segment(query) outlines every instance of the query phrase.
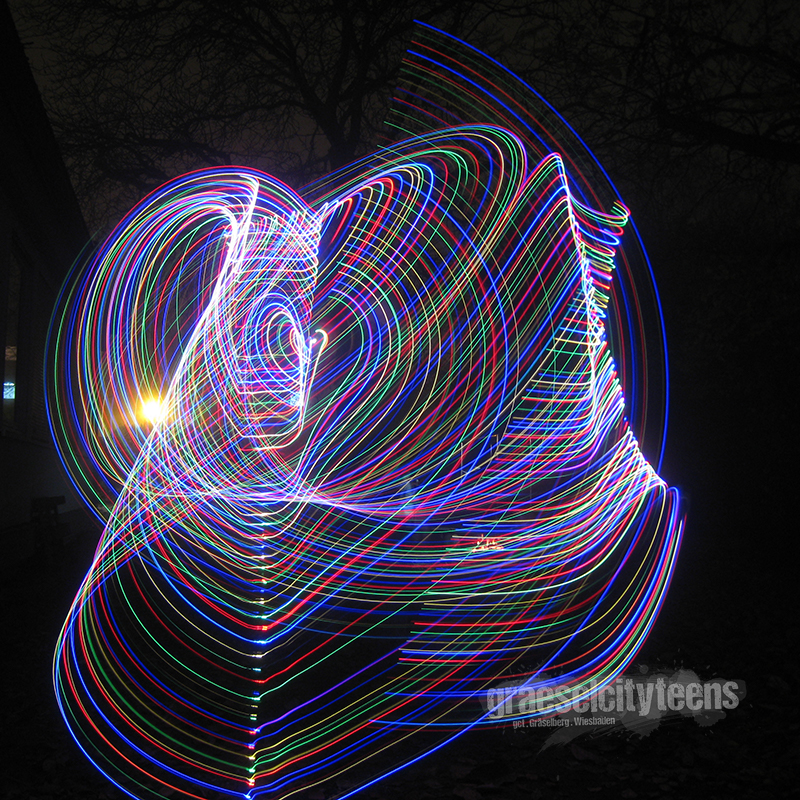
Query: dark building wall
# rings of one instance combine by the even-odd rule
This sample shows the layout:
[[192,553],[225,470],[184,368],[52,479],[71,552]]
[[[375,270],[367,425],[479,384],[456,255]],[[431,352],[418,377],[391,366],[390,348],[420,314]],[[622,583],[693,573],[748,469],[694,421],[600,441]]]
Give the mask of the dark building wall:
[[68,501],[62,509],[77,506],[51,441],[45,408],[43,374],[48,325],[59,287],[89,237],[34,80],[8,8],[3,2],[0,6],[0,62],[3,68],[3,79],[0,83],[0,331],[4,392],[2,419],[0,423],[0,559],[14,560],[32,552],[31,501],[33,497],[64,495]]

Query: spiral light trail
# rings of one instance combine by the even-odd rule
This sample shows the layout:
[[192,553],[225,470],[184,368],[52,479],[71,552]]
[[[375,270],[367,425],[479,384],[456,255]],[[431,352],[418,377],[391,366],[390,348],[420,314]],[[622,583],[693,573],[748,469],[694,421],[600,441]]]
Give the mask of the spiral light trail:
[[344,796],[396,768],[423,729],[445,740],[474,725],[491,724],[478,698],[523,662],[538,664],[525,678],[532,687],[546,670],[580,697],[620,674],[641,645],[663,600],[681,538],[678,501],[644,458],[629,424],[605,325],[616,251],[629,214],[621,204],[602,214],[577,197],[561,155],[539,148],[517,125],[486,124],[485,112],[477,124],[442,128],[393,144],[300,196],[265,174],[239,167],[205,170],[174,180],[134,208],[65,293],[52,335],[56,359],[48,395],[54,434],[78,489],[107,526],[59,639],[54,670],[58,700],[72,734],[98,768],[134,797],[285,797],[314,785]]

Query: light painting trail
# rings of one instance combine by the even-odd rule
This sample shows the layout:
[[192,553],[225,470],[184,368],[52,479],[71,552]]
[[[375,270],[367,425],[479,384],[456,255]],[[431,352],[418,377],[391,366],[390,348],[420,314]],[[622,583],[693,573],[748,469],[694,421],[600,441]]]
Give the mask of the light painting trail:
[[[536,139],[504,101],[524,86],[485,61],[477,84],[470,75],[478,55],[434,32],[424,32],[406,64],[409,71],[428,69],[435,51],[444,72],[418,80],[441,89],[470,84],[474,124],[449,125],[397,142],[299,195],[263,173],[238,167],[201,171],[170,182],[134,209],[65,293],[52,335],[56,359],[48,395],[54,434],[77,487],[105,524],[105,532],[58,641],[54,672],[60,708],[75,739],[100,770],[133,796],[285,797],[320,784],[328,794],[346,797],[430,749],[477,725],[493,724],[479,700],[502,679],[520,675],[533,688],[547,672],[580,697],[620,674],[647,637],[668,586],[680,540],[679,501],[643,457],[626,415],[625,400],[607,341],[605,320],[617,248],[629,214],[618,202],[607,213],[591,210],[568,148]],[[430,117],[436,104],[418,95],[415,110]],[[409,95],[400,93],[397,120],[408,119]]]

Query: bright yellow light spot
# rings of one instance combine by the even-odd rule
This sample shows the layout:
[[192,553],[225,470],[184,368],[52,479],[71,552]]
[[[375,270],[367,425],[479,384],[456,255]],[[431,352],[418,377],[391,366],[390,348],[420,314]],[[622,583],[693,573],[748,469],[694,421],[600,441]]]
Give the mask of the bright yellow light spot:
[[156,424],[162,422],[166,416],[166,405],[156,398],[153,398],[142,403],[142,414],[146,420],[152,424]]

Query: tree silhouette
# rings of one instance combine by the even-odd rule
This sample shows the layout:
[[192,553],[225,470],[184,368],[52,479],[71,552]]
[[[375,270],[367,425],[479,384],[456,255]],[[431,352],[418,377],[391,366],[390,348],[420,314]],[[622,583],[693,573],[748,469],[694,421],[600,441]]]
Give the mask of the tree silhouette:
[[18,11],[26,32],[45,30],[54,55],[42,77],[49,113],[81,197],[120,192],[119,210],[172,175],[191,168],[237,162],[259,166],[297,185],[346,163],[374,147],[414,19],[429,21],[484,42],[501,34],[500,27],[530,10],[512,0],[293,0],[277,3],[271,0],[126,0],[112,3],[101,0],[46,1]]

